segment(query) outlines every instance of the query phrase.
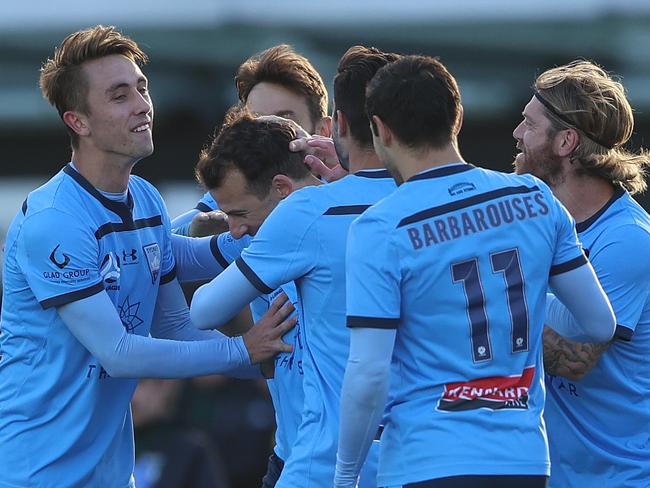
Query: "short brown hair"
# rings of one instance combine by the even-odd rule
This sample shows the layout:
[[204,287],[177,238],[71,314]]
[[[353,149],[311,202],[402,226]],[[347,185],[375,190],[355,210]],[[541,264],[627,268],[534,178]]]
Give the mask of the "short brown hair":
[[210,145],[204,148],[200,154],[195,173],[197,180],[209,190],[219,188],[232,170],[240,170],[246,181],[246,190],[261,199],[267,196],[271,188],[273,178],[280,173],[298,181],[310,176],[309,168],[304,164],[305,152],[293,152],[289,150],[289,143],[296,138],[296,132],[292,124],[286,121],[255,118],[245,106],[237,106],[229,110],[222,126],[218,128]]
[[566,65],[550,69],[541,74],[534,83],[534,88],[548,105],[544,109],[553,131],[566,130],[569,126],[580,134],[580,142],[571,155],[572,160],[580,164],[580,171],[605,179],[615,185],[620,185],[631,193],[644,191],[647,185],[645,179],[646,168],[650,163],[650,155],[645,149],[636,154],[626,150],[622,147],[631,137],[634,127],[633,110],[626,96],[623,85],[611,76],[599,66],[589,61],[577,60]]
[[312,121],[315,126],[321,118],[327,116],[328,106],[328,94],[324,83],[320,75],[313,66],[308,59],[296,53],[290,45],[282,44],[263,51],[245,61],[238,69],[235,79],[239,100],[245,104],[253,87],[262,82],[274,83],[282,86],[305,97]]
[[[148,62],[148,57],[133,40],[116,31],[115,27],[98,25],[92,28],[75,32],[67,36],[55,50],[53,56],[42,65],[39,83],[43,95],[57,110],[61,118],[66,111],[75,109],[88,114],[87,96],[88,84],[82,73],[81,67],[84,62],[115,54],[122,55],[130,59],[140,67]],[[78,143],[78,136],[66,125],[70,134],[72,146],[76,147]]]
[[368,118],[365,107],[366,91],[367,85],[379,69],[389,63],[399,59],[399,54],[385,53],[375,48],[357,45],[348,49],[339,62],[334,80],[334,101],[336,110],[340,110],[345,114],[348,121],[352,137],[360,144],[365,147],[372,147],[373,143]]

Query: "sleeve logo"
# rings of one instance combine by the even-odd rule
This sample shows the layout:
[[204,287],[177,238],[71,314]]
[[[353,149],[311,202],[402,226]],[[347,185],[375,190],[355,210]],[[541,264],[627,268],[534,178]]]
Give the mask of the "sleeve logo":
[[119,290],[120,288],[119,281],[121,272],[120,267],[120,258],[112,252],[105,255],[100,267],[100,275],[106,286],[106,290]]
[[159,275],[161,266],[161,253],[159,245],[157,243],[153,243],[142,247],[143,249],[150,272],[151,273],[152,283],[155,283]]
[[52,251],[49,257],[50,261],[57,266],[61,270],[65,268],[70,262],[70,258],[66,253],[60,252],[64,259],[58,259],[56,255],[60,245],[59,243]]

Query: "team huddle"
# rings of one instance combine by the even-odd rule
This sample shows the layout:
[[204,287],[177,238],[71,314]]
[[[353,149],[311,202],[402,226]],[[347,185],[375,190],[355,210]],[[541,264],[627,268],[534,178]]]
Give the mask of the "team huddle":
[[[260,486],[284,488],[650,487],[650,257],[650,217],[630,196],[645,189],[646,152],[624,149],[633,132],[633,114],[622,84],[592,62],[575,61],[539,74],[514,135],[518,152],[510,175],[465,162],[457,146],[464,113],[456,79],[438,59],[353,46],[340,59],[333,82],[332,116],[323,79],[308,61],[284,44],[259,53],[242,63],[235,78],[240,104],[230,109],[199,157],[194,173],[207,192],[195,208],[171,221],[158,190],[131,172],[137,162],[153,153],[153,105],[142,69],[148,58],[138,45],[111,27],[100,26],[70,34],[42,67],[40,85],[44,96],[57,110],[71,138],[72,158],[56,176],[27,196],[6,237],[0,346],[0,487],[135,487],[133,429],[129,403],[139,378],[183,378],[212,374],[266,379],[276,413],[276,443]],[[218,330],[249,305],[254,323],[229,336]],[[188,307],[180,283],[204,280]]]

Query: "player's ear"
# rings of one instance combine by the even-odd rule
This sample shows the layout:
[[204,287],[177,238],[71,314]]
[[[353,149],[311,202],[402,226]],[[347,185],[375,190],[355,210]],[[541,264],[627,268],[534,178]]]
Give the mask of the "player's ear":
[[79,136],[86,136],[90,134],[90,129],[87,123],[87,120],[85,116],[79,112],[75,111],[67,111],[63,114],[62,118],[65,124]]
[[557,138],[555,142],[556,146],[556,150],[559,156],[564,157],[569,157],[579,144],[580,140],[580,136],[576,130],[572,128],[568,128],[563,130],[558,133]]
[[371,129],[374,136],[379,139],[383,146],[387,147],[391,145],[393,137],[392,131],[390,129],[382,120],[379,116],[373,115],[371,119]]
[[340,138],[344,137],[348,135],[349,129],[347,118],[343,112],[337,109],[336,113],[337,127],[336,125],[337,135]]
[[319,122],[317,123],[315,128],[316,134],[322,136],[327,137],[331,137],[332,125],[332,119],[330,116],[326,116],[321,118]]
[[272,182],[272,186],[271,191],[276,194],[279,198],[284,199],[293,192],[295,187],[294,182],[291,178],[287,176],[282,174],[278,174],[273,177]]
[[463,124],[464,116],[464,109],[462,105],[459,105],[459,110],[454,128],[453,135],[457,137],[459,134]]

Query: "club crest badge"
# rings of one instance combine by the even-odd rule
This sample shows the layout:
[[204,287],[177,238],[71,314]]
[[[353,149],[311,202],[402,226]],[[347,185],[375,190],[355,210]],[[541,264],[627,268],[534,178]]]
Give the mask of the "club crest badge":
[[161,263],[161,251],[159,245],[156,243],[155,243],[144,246],[143,247],[144,254],[151,274],[152,279],[152,283],[155,283],[158,278],[160,273]]

